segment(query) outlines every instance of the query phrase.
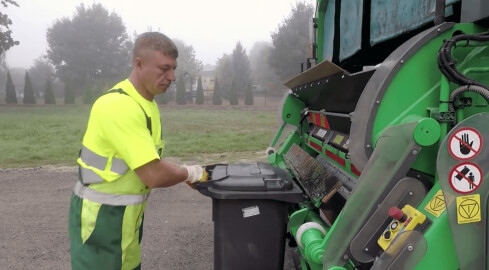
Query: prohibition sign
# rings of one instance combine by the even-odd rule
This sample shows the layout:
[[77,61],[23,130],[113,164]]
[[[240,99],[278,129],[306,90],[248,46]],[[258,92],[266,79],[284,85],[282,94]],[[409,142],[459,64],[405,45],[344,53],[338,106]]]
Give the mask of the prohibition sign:
[[467,162],[466,163],[462,163],[455,166],[451,171],[449,175],[449,183],[451,188],[456,192],[462,194],[466,194],[471,193],[478,189],[481,184],[482,180],[482,172],[479,166],[473,163]]
[[482,147],[483,143],[482,137],[480,133],[476,129],[468,127],[464,127],[466,128],[461,128],[454,132],[450,137],[448,141],[448,150],[451,156],[456,159],[462,161],[471,159],[478,155]]

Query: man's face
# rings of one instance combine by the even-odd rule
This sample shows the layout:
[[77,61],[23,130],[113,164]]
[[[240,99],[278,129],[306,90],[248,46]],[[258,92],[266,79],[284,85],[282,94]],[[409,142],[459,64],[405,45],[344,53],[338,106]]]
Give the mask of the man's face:
[[143,91],[146,91],[149,95],[153,96],[164,93],[175,79],[176,59],[168,56],[160,52],[152,50],[148,50],[139,60],[140,61],[136,60],[136,66],[138,70],[140,80],[144,88]]

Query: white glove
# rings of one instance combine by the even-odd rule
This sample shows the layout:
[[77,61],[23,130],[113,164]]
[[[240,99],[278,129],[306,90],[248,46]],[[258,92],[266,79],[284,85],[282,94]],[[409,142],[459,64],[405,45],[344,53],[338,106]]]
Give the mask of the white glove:
[[204,170],[202,166],[196,165],[192,165],[188,166],[184,165],[182,167],[186,169],[188,173],[188,178],[187,176],[186,182],[191,183],[199,182],[203,177]]

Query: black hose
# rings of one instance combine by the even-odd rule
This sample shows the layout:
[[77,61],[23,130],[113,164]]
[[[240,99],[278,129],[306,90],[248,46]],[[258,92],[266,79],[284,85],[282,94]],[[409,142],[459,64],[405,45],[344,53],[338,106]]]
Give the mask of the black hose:
[[483,97],[489,102],[489,90],[485,88],[479,86],[473,85],[467,85],[458,88],[451,92],[449,102],[450,100],[449,107],[449,111],[454,111],[454,107],[453,103],[455,99],[458,95],[463,93],[466,92],[475,92],[479,94]]
[[459,85],[469,85],[478,86],[483,88],[489,91],[489,87],[475,80],[471,79],[467,77],[461,73],[456,69],[456,60],[452,58],[451,54],[452,48],[457,46],[457,43],[464,41],[466,42],[465,47],[469,45],[470,41],[489,42],[489,33],[486,32],[477,34],[470,35],[462,34],[452,37],[452,39],[446,40],[444,42],[438,53],[438,65],[440,70],[448,80]]

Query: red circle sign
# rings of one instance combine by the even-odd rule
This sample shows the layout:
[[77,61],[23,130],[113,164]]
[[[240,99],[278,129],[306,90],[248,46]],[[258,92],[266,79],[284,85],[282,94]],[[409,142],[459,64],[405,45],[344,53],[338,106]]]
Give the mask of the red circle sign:
[[450,187],[456,192],[462,194],[468,194],[473,192],[477,190],[480,186],[482,182],[482,175],[483,177],[482,171],[478,165],[474,163],[468,162],[464,162],[466,163],[457,164],[451,171],[449,175],[449,179]]
[[476,129],[468,127],[464,127],[466,128],[461,128],[454,132],[450,137],[447,144],[448,150],[451,156],[455,159],[463,161],[471,159],[478,155],[482,148],[483,142],[481,134]]

